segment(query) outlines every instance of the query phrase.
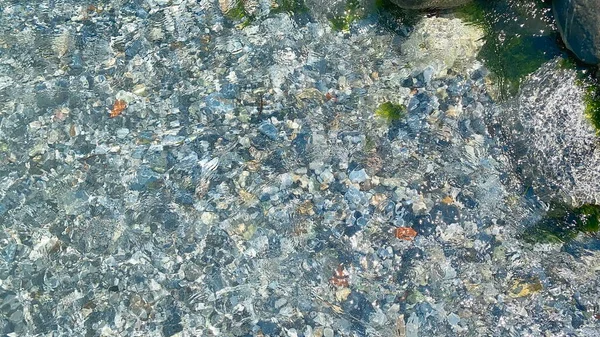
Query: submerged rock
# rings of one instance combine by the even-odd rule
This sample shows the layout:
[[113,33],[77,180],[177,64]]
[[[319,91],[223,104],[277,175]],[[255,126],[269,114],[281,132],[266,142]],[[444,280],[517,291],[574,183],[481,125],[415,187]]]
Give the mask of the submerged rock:
[[537,193],[546,201],[560,201],[576,206],[588,203],[594,204],[600,202],[600,150],[597,145],[598,139],[595,129],[585,115],[586,103],[586,90],[578,84],[576,70],[560,69],[557,60],[553,60],[543,66],[523,83],[519,95],[497,112],[497,117],[508,143],[516,170],[521,173],[527,185],[533,186]]
[[600,63],[600,8],[597,1],[593,0],[554,0],[553,6],[556,22],[565,44],[581,61],[591,64],[596,64]]
[[472,66],[477,54],[483,45],[483,30],[473,25],[468,25],[459,19],[452,19],[436,17],[422,19],[415,27],[414,31],[409,38],[402,46],[403,53],[410,62],[412,69],[418,74],[422,73],[428,80],[445,76],[449,68],[463,74],[467,68]]
[[455,7],[463,5],[471,1],[469,0],[392,0],[392,2],[399,6],[403,8],[418,9],[439,9]]

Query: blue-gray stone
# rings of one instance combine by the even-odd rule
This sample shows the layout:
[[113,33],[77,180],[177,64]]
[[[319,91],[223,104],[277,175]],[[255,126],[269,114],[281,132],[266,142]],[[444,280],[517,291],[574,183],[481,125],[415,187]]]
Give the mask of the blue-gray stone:
[[457,315],[453,313],[452,313],[447,316],[448,323],[453,326],[457,325],[460,321],[460,317]]
[[366,218],[362,217],[356,220],[356,224],[360,227],[366,227],[366,226],[368,222]]
[[154,172],[148,167],[142,167],[138,172],[135,179],[131,183],[129,187],[132,190],[139,191],[143,191],[151,187],[153,183],[155,183],[160,179],[160,175]]
[[368,321],[371,314],[374,310],[373,306],[369,300],[367,299],[365,295],[357,291],[352,291],[346,300],[342,303],[342,307],[346,313],[363,321]]
[[183,331],[183,327],[181,323],[181,318],[179,314],[173,310],[170,316],[164,324],[164,325],[162,330],[165,337],[169,337],[174,335],[182,331]]
[[143,46],[140,40],[136,40],[128,46],[125,51],[125,56],[130,59],[131,58],[132,58],[139,53]]
[[364,169],[360,169],[362,170],[354,171],[350,172],[349,177],[350,180],[354,183],[361,183],[367,180],[367,175]]
[[83,68],[84,64],[83,59],[81,53],[77,51],[78,52],[74,52],[71,63],[70,67],[73,69],[77,69],[78,70]]
[[17,245],[13,243],[9,243],[11,244],[8,244],[0,256],[4,259],[3,260],[9,263],[13,261],[16,255],[17,247]]
[[276,127],[272,124],[267,122],[263,122],[259,127],[259,132],[266,136],[267,137],[272,140],[277,140],[278,136],[278,131]]
[[364,197],[364,193],[359,190],[355,187],[354,186],[350,186],[347,191],[345,195],[345,197],[348,203],[351,210],[355,210],[357,206],[362,204],[366,204],[366,198]]
[[147,19],[149,17],[149,13],[144,9],[142,8],[138,8],[136,11],[136,16],[142,19]]
[[193,205],[194,201],[194,197],[191,193],[185,192],[180,192],[175,198],[175,202],[182,205]]
[[422,74],[423,80],[425,84],[429,84],[432,78],[434,73],[434,69],[433,68],[429,66],[424,70]]
[[297,154],[301,156],[305,154],[307,146],[309,142],[310,138],[310,134],[308,133],[298,133],[296,137],[292,142],[292,145]]
[[274,336],[275,336],[279,335],[280,331],[279,327],[275,323],[268,321],[266,321],[262,320],[264,321],[259,321],[257,324],[260,328],[263,335]]
[[379,257],[383,259],[392,258],[394,257],[394,251],[392,247],[390,246],[384,248],[383,247],[378,249],[377,253]]

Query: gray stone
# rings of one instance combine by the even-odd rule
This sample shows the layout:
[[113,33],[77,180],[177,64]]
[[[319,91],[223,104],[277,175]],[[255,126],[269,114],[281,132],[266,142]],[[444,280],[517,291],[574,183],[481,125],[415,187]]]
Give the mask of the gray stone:
[[277,140],[278,136],[278,130],[273,124],[266,122],[260,125],[258,129],[264,135],[272,140]]
[[430,67],[425,68],[422,74],[423,80],[426,85],[430,82],[434,74],[434,70],[433,68],[429,66]]
[[355,183],[361,183],[365,181],[368,177],[364,169],[360,169],[362,170],[354,171],[350,172],[349,177],[350,180]]
[[129,133],[129,129],[125,128],[119,128],[116,133],[118,138],[120,139],[124,139]]
[[456,326],[460,321],[460,317],[454,313],[450,313],[447,318],[448,322],[451,326]]
[[463,5],[471,1],[469,0],[392,0],[392,2],[400,7],[404,8],[415,9],[427,9],[434,8],[439,9],[455,7]]
[[556,22],[565,44],[581,61],[591,64],[596,64],[600,63],[600,7],[596,0],[556,0],[552,2]]
[[364,197],[364,193],[359,190],[353,186],[350,186],[347,191],[345,195],[345,197],[348,203],[351,210],[355,210],[358,205],[364,204],[368,201]]
[[330,169],[327,169],[322,172],[321,173],[319,177],[321,182],[321,183],[328,184],[332,182],[335,178]]

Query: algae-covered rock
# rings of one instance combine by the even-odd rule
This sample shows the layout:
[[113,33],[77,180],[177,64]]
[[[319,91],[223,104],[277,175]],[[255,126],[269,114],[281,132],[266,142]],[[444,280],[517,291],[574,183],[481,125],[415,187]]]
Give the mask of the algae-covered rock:
[[463,5],[471,1],[472,0],[392,0],[394,3],[403,8],[418,9],[439,9],[455,7]]
[[557,45],[556,40],[557,33],[549,5],[543,1],[494,1],[476,0],[458,9],[455,14],[468,23],[481,27],[485,33],[484,42],[478,57],[493,74],[499,90],[500,98],[507,98],[517,94],[520,83],[530,74],[537,70],[541,65],[564,53]]
[[495,117],[507,143],[516,171],[520,173],[526,184],[532,186],[538,195],[545,201],[559,201],[576,207],[585,204],[598,204],[600,200],[600,155],[597,132],[589,118],[590,98],[588,91],[578,78],[576,70],[560,68],[558,58],[545,64],[524,82],[518,95],[496,112]]
[[571,210],[568,206],[560,205],[553,205],[551,209],[543,219],[533,226],[528,228],[524,233],[523,237],[526,241],[536,243],[567,242],[573,239],[580,233],[597,233],[599,229],[600,213],[600,206],[590,204],[586,204]]
[[385,102],[378,107],[375,111],[376,115],[385,119],[389,122],[395,121],[400,119],[404,117],[406,113],[406,107],[402,105],[389,102]]
[[333,17],[329,19],[332,27],[333,28],[340,31],[348,31],[350,27],[353,22],[359,19],[364,15],[362,6],[359,0],[347,0],[345,4],[344,11],[340,14]]

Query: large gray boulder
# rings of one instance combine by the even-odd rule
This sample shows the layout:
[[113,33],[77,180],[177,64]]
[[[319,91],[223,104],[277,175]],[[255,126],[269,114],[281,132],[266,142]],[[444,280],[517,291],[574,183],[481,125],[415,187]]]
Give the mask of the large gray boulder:
[[596,0],[554,0],[553,5],[554,13],[557,24],[563,40],[567,47],[582,61],[589,64],[600,64],[600,3]]
[[501,129],[515,169],[521,175],[526,185],[533,187],[537,194],[546,202],[559,201],[576,207],[587,203],[600,204],[600,149],[596,132],[584,113],[586,105],[585,89],[578,84],[576,71],[559,67],[557,59],[547,63],[529,77],[521,86],[520,93],[513,100],[498,108],[495,114],[496,123]]
[[463,5],[471,1],[472,0],[390,0],[395,4],[400,7],[404,8],[413,9],[441,9],[455,7]]

